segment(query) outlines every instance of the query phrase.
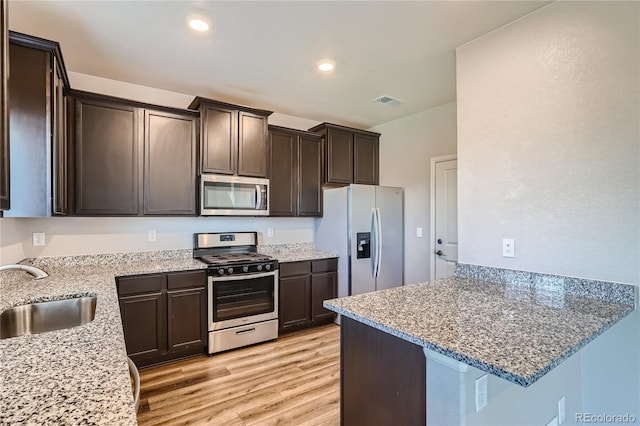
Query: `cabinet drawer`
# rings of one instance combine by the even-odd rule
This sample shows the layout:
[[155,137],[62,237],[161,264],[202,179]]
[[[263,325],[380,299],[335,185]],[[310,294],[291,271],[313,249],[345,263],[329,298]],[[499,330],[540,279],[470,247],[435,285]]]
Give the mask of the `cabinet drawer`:
[[312,262],[312,266],[311,270],[313,274],[317,273],[337,271],[338,262],[337,258],[332,258],[330,259],[315,260]]
[[167,287],[169,290],[186,288],[203,287],[206,283],[206,275],[204,270],[199,270],[197,271],[188,271],[172,273],[167,274]]
[[308,275],[311,271],[311,262],[307,261],[301,261],[297,262],[288,262],[279,264],[280,271],[279,273],[280,277],[283,277],[299,275]]
[[118,278],[117,283],[118,292],[119,296],[144,293],[149,293],[161,291],[163,286],[163,276],[159,274],[160,275],[146,275]]

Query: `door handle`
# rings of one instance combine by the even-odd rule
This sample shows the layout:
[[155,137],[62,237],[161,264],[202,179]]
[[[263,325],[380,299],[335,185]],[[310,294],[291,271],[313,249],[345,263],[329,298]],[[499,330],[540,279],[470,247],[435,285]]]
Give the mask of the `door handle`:
[[438,256],[443,256],[443,252],[440,250],[439,250],[434,253]]

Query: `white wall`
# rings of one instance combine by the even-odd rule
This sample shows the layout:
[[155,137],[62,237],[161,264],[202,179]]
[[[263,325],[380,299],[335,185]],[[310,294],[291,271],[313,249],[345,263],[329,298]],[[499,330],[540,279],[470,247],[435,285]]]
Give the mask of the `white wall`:
[[[195,95],[185,94],[144,86],[73,72],[68,72],[71,87],[74,89],[98,93],[152,104],[178,108],[187,108],[190,103],[194,99]],[[270,124],[299,129],[306,130],[318,124],[318,121],[311,120],[304,118],[287,115],[274,112],[268,119]],[[260,108],[260,106],[254,106],[253,107]]]
[[[456,153],[456,105],[454,101],[422,112],[377,126],[370,130],[382,133],[380,144],[380,185],[405,187],[405,284],[429,281],[430,274],[429,266],[430,244],[430,158]],[[416,227],[423,228],[423,238],[416,238]]]
[[[199,232],[234,231],[257,231],[261,233],[260,244],[274,244],[304,242],[312,242],[314,237],[314,220],[309,218],[249,218],[193,217],[184,218],[132,217],[98,218],[72,217],[66,218],[55,217],[51,218],[0,218],[0,264],[12,263],[27,257],[159,250],[189,248],[193,246],[192,234]],[[187,108],[194,96],[71,72],[69,72],[70,83],[72,88],[170,107]],[[317,121],[275,113],[269,117],[269,123],[287,127],[306,129],[317,125]],[[46,243],[45,247],[32,247],[31,232],[46,232]],[[150,228],[157,230],[157,242],[147,242],[147,232]],[[268,227],[274,227],[274,237],[264,237]]]
[[477,413],[475,409],[475,381],[487,373],[475,368],[447,359],[445,364],[441,363],[442,355],[428,351],[427,360],[427,425],[439,426],[463,425],[467,426],[506,425],[514,426],[523,425],[539,426],[547,424],[553,417],[558,415],[557,401],[565,396],[565,412],[567,416],[563,425],[576,425],[574,413],[582,411],[581,390],[581,358],[579,353],[564,362],[561,368],[556,368],[528,387],[523,387],[493,375],[487,375],[487,405]]
[[[637,284],[640,278],[640,5],[636,2],[556,2],[520,20],[457,49],[459,226],[460,262]],[[623,414],[628,412],[640,416],[640,320],[636,312],[582,350],[583,409],[595,413]],[[501,258],[501,238],[515,238],[515,259]]]

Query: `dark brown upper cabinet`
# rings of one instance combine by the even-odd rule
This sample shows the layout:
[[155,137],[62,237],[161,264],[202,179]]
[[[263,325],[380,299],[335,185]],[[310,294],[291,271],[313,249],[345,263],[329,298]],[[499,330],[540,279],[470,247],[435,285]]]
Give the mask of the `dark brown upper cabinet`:
[[0,3],[0,211],[10,209],[10,190],[9,139],[8,97],[8,22],[7,16],[8,6],[8,0],[1,0]]
[[75,184],[76,182],[75,211],[76,215],[135,215],[139,213],[141,139],[139,135],[141,128],[140,109],[133,106],[109,101],[90,99],[85,99],[78,97],[76,103]]
[[378,185],[379,181],[379,134],[373,135],[354,132],[354,154],[353,183],[360,184]]
[[324,135],[325,141],[324,153],[325,161],[324,183],[337,186],[346,185],[353,183],[379,185],[379,140],[380,134],[373,132],[341,126],[329,123],[323,123],[308,130]]
[[273,112],[235,105],[198,97],[188,107],[200,111],[201,133],[201,151],[200,172],[255,177],[267,177],[268,171],[268,149],[267,118]]
[[101,95],[74,91],[75,105],[75,171],[74,175],[75,191],[75,214],[80,215],[196,215],[196,174],[197,116],[196,112],[154,106]]
[[269,126],[270,216],[322,216],[322,136],[318,134],[276,126]]
[[195,116],[150,110],[145,110],[144,165],[144,215],[196,215],[196,185],[197,171],[196,158],[197,136],[197,120]]
[[28,217],[49,216],[53,214],[67,214],[66,181],[67,172],[66,153],[68,141],[66,134],[67,130],[65,93],[68,87],[68,81],[58,43],[14,32],[9,32],[9,43],[10,78],[8,83],[9,109],[9,155],[3,161],[8,157],[11,172],[10,181],[11,202],[10,209],[4,212],[5,217]]

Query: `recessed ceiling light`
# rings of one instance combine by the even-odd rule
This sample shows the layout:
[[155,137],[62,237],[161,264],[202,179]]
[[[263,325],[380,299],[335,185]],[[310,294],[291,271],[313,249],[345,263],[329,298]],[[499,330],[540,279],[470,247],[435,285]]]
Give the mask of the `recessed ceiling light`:
[[326,59],[321,61],[318,64],[318,69],[321,71],[325,72],[329,72],[334,70],[336,65],[335,61]]
[[193,18],[189,18],[188,23],[189,27],[194,30],[200,32],[205,32],[209,30],[210,28],[210,23],[205,18],[199,17],[191,17]]

